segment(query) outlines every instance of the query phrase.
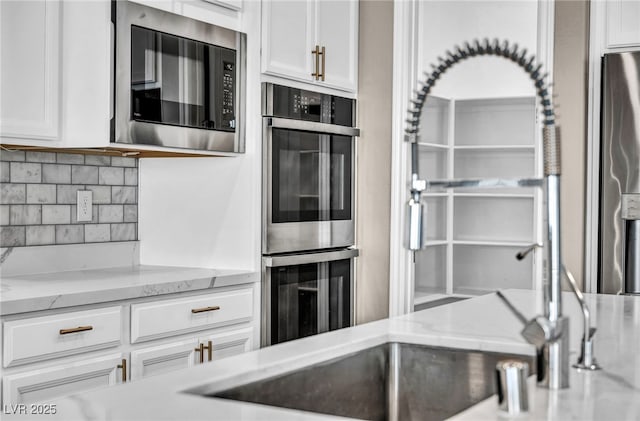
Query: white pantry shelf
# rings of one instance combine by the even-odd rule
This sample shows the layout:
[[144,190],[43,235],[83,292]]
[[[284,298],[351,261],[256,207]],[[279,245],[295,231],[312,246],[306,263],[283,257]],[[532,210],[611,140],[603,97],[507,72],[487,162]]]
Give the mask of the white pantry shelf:
[[494,247],[503,247],[524,248],[529,247],[533,242],[509,241],[485,241],[463,240],[454,240],[450,242],[454,245],[471,246]]
[[493,150],[497,151],[508,150],[529,150],[533,152],[536,147],[533,145],[496,145],[484,144],[480,143],[477,145],[457,145],[452,148],[455,150]]
[[529,194],[525,193],[488,193],[484,192],[474,193],[463,193],[454,191],[453,196],[456,197],[484,198],[498,198],[521,199],[533,199],[535,195],[533,193]]
[[[520,250],[540,241],[543,214],[541,190],[531,187],[500,189],[455,189],[433,192],[426,191],[422,194],[427,204],[427,246],[416,254],[414,304],[421,304],[448,297],[484,294],[509,285],[518,288],[534,288],[541,275],[541,259],[534,252],[522,261],[516,261],[515,254]],[[536,116],[535,96],[519,98],[494,98],[467,100],[432,98],[427,100],[428,113],[423,113],[423,142],[419,142],[420,176],[428,179],[494,178],[539,177],[541,153]]]
[[448,150],[449,149],[449,145],[445,144],[441,144],[422,142],[418,142],[418,145],[421,147],[436,149]]

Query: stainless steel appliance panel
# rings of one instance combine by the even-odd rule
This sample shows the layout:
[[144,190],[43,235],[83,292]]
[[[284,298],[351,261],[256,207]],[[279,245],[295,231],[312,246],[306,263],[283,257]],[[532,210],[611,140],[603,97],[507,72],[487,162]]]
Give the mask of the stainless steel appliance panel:
[[[246,85],[246,35],[235,31],[127,1],[114,2],[116,13],[115,97],[115,117],[112,141],[117,143],[146,144],[168,147],[225,152],[244,152],[244,100]],[[164,85],[161,81],[170,72],[173,77]],[[169,89],[176,94],[165,94]]]
[[[623,195],[634,195],[640,193],[640,52],[606,54],[603,59],[602,90],[600,193],[600,219],[599,268],[598,293],[636,293],[640,294],[640,290],[625,291],[625,270],[629,276],[639,277],[640,272],[638,258],[638,238],[636,225],[623,215],[624,211],[622,204]],[[632,288],[640,288],[640,279],[627,279],[626,284]]]

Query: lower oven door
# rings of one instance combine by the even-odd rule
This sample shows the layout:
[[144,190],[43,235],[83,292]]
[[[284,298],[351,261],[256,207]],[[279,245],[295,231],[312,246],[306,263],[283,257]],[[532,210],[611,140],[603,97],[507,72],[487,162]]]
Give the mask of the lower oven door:
[[292,255],[263,257],[263,266],[262,347],[353,325],[353,262],[358,253],[355,248],[333,251]]
[[268,117],[264,119],[264,161],[263,250],[263,254],[269,254],[343,247],[354,245],[353,199],[354,135],[358,131],[352,128],[320,123]]

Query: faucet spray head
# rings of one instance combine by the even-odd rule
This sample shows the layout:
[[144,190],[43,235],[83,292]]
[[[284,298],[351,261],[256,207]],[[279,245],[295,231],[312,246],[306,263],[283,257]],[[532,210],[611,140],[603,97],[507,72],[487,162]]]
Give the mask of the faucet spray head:
[[409,199],[407,206],[408,211],[407,214],[408,221],[407,246],[408,249],[414,251],[420,250],[423,246],[422,236],[423,212],[423,204],[419,201],[415,201],[413,197]]

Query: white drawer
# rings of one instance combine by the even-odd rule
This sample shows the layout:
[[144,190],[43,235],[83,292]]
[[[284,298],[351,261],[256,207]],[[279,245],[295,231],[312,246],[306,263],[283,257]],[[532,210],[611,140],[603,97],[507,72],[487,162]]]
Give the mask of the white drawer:
[[208,329],[220,326],[249,321],[253,316],[253,288],[214,293],[199,296],[148,303],[131,305],[131,342],[136,343],[179,334]]
[[121,345],[122,306],[104,308],[9,321],[4,322],[4,351],[3,366],[7,367],[116,346]]

